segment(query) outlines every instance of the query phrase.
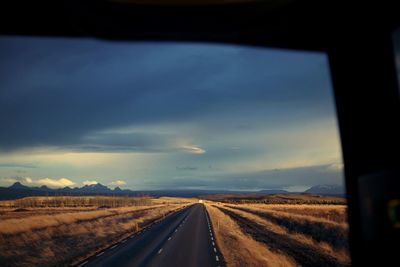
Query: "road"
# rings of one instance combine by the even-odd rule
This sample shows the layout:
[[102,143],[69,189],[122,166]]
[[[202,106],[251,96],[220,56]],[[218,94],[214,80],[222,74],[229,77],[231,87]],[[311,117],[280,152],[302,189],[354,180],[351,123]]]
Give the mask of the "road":
[[136,266],[178,267],[183,266],[187,267],[194,266],[204,267],[211,266],[221,266],[221,256],[215,244],[214,235],[209,220],[208,216],[202,204],[196,204],[169,215],[163,220],[142,232],[135,234],[103,251],[81,263],[79,267],[98,266],[111,266],[115,267]]

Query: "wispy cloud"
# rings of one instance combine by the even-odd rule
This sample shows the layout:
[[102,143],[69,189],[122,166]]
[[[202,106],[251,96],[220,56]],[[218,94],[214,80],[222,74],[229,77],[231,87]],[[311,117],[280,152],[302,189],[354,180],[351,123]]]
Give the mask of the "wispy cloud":
[[185,166],[181,167],[177,166],[176,169],[177,170],[188,171],[186,170],[193,171],[198,169],[198,167],[192,166]]
[[12,176],[14,177],[9,177],[1,178],[1,182],[5,183],[10,184],[17,182],[23,183],[26,184],[32,184],[33,182],[32,178],[28,177],[16,176]]
[[99,183],[95,180],[86,180],[81,183],[84,185],[90,185],[97,184]]
[[5,168],[37,168],[37,165],[36,165],[32,163],[0,163],[0,168],[4,167]]
[[121,132],[112,132],[112,128],[109,132],[92,133],[73,143],[52,148],[52,151],[58,151],[82,153],[179,153],[202,154],[206,152],[205,149],[199,146],[191,144],[191,142],[183,141],[179,134],[165,133],[154,133],[153,131],[129,132],[119,133]]
[[192,145],[185,145],[181,147],[182,151],[195,154],[204,154],[206,152],[205,149],[202,148],[198,146]]
[[110,184],[109,182],[109,185],[116,186],[121,186],[126,185],[126,181],[122,180],[118,180],[114,181],[113,180]]
[[66,178],[55,179],[51,178],[42,178],[37,180],[34,182],[41,185],[45,185],[51,187],[60,187],[71,186],[75,184],[74,182]]
[[70,186],[75,184],[74,182],[67,178],[58,178],[60,179],[54,178],[44,178],[34,179],[30,177],[26,177],[14,176],[15,177],[10,177],[2,178],[0,179],[2,183],[9,184],[11,184],[17,182],[21,182],[22,184],[29,185],[34,185],[38,186],[45,185],[51,187],[61,187]]

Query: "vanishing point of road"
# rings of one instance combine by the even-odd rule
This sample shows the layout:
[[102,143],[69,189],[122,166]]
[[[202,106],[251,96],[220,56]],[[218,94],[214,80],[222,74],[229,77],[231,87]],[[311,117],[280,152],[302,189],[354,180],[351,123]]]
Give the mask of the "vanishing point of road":
[[149,266],[166,267],[207,267],[222,266],[221,261],[221,256],[216,246],[214,235],[208,215],[203,204],[195,204],[169,215],[156,224],[140,232],[135,234],[103,251],[81,263],[79,267],[99,266],[128,267],[141,266],[145,267]]

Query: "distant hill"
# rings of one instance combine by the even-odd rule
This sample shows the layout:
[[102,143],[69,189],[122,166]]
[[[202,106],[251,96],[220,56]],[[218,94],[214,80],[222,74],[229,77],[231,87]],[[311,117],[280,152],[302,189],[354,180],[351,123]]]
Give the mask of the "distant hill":
[[305,193],[320,194],[322,195],[343,196],[345,195],[345,190],[343,186],[337,185],[316,185],[305,191]]
[[[80,188],[77,187],[73,188],[67,187],[55,189],[50,188],[44,185],[37,187],[32,187],[26,186],[20,183],[21,182],[17,182],[9,187],[0,187],[0,200],[4,200],[15,199],[30,196],[41,196],[70,195],[96,195],[103,194],[110,195],[114,194],[114,190],[111,189],[99,183],[94,185],[86,185]],[[119,190],[115,191],[120,194],[124,194],[126,190]]]
[[[38,196],[75,195],[115,195],[138,196],[145,195],[157,197],[161,196],[178,197],[198,197],[205,198],[205,196],[216,195],[230,195],[234,198],[241,198],[244,194],[251,198],[262,198],[266,195],[287,195],[300,194],[281,190],[261,190],[256,192],[252,191],[241,191],[219,190],[188,190],[184,189],[180,190],[169,189],[163,190],[136,190],[122,189],[118,187],[112,189],[100,183],[89,185],[85,185],[81,187],[68,187],[53,189],[43,185],[39,187],[31,187],[24,185],[19,182],[17,182],[9,187],[0,187],[0,200],[4,200],[15,199],[30,196]],[[322,185],[318,186],[315,186],[304,192],[306,193],[333,196],[344,196],[344,192],[343,187],[337,186],[329,186]]]
[[19,182],[15,182],[14,184],[9,187],[9,189],[15,190],[24,189],[30,189],[30,187],[24,185]]
[[196,197],[200,195],[209,194],[225,193],[231,191],[211,190],[140,190],[135,191],[127,189],[122,189],[118,187],[112,189],[100,183],[78,187],[73,187],[75,188],[68,187],[53,189],[46,186],[34,187],[25,186],[18,181],[9,187],[0,187],[0,200],[8,200],[31,196],[50,196],[71,195],[75,196],[84,195],[113,195],[136,196],[140,196],[145,195],[157,197],[161,196],[178,197]]

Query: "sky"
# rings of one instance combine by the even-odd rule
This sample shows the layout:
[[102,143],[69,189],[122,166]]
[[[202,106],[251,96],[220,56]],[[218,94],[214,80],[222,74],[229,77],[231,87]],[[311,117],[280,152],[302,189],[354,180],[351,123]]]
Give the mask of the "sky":
[[112,188],[118,186],[135,190],[154,189],[215,189],[238,190],[282,189],[297,191],[321,184],[343,184],[341,151],[327,57],[321,53],[202,43],[146,42],[115,42],[90,39],[81,39],[17,37],[0,37],[0,186],[8,186],[17,181],[33,186],[46,185],[53,187],[78,187],[99,182]]

